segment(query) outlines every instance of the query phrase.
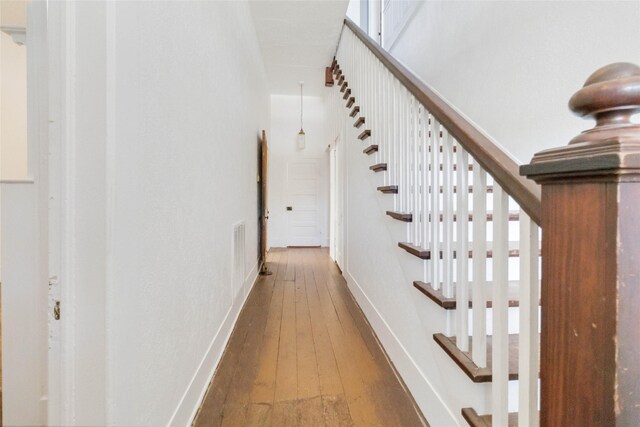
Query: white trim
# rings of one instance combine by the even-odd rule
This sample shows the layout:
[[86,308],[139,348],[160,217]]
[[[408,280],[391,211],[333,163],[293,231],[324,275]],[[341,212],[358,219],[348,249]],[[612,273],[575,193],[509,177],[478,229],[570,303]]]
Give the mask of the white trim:
[[21,46],[26,44],[26,27],[8,26],[0,26],[0,30],[11,37],[14,43]]
[[246,279],[242,289],[249,289],[242,298],[237,298],[228,311],[220,327],[214,336],[194,375],[167,425],[172,426],[190,426],[195,417],[223,354],[235,325],[247,299],[258,278],[258,263],[256,262]]
[[35,183],[35,179],[30,177],[25,177],[27,178],[19,179],[2,179],[0,180],[0,184],[33,184]]
[[410,391],[415,398],[416,402],[431,425],[438,426],[460,426],[458,418],[453,410],[447,406],[444,400],[436,390],[395,334],[350,272],[345,271],[344,276],[350,290],[366,317],[395,367]]
[[77,3],[70,2],[60,5],[59,20],[52,30],[62,32],[57,52],[51,52],[50,55],[61,54],[60,73],[59,77],[62,82],[63,92],[60,101],[60,117],[62,128],[60,144],[61,150],[61,164],[58,178],[62,188],[60,196],[61,202],[61,263],[60,270],[66,286],[61,286],[60,298],[66,309],[60,325],[61,345],[61,354],[60,358],[63,375],[61,387],[62,399],[61,417],[63,424],[76,424],[76,358],[76,335],[75,331],[76,309],[76,298],[75,287],[77,282],[75,273],[77,264],[75,255],[77,246],[76,235],[76,161],[75,157],[77,140],[76,135],[76,28]]

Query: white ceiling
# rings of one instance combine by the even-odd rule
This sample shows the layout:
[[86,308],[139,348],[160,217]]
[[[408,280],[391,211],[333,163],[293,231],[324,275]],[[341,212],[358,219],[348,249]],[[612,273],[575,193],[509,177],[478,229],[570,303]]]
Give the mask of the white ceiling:
[[336,49],[349,0],[255,0],[250,2],[252,14],[269,81],[271,94],[299,94],[299,81],[304,81],[304,94],[312,96],[320,96],[324,87],[324,68],[330,65]]
[[27,2],[23,0],[0,0],[0,25],[12,27],[26,27],[26,12]]

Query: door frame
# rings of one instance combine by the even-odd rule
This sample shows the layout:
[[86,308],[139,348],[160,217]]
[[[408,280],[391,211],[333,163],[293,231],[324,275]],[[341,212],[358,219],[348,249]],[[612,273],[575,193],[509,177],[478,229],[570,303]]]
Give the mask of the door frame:
[[[108,245],[106,237],[111,231],[111,208],[114,196],[107,184],[107,177],[111,172],[115,134],[115,117],[116,3],[51,2],[41,2],[47,9],[49,64],[49,187],[49,306],[60,301],[61,313],[58,321],[49,315],[49,340],[51,344],[48,362],[48,425],[107,424],[107,317],[106,306],[108,299],[107,287]],[[85,140],[92,140],[92,150],[86,150]],[[95,174],[95,167],[104,168],[105,174]],[[87,372],[91,372],[92,382],[85,381]],[[93,56],[84,55],[90,48]],[[97,68],[105,73],[93,73]]]

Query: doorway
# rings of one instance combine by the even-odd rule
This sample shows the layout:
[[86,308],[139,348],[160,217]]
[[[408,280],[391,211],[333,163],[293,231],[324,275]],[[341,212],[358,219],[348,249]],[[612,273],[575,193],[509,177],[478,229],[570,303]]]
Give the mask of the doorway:
[[[8,208],[12,195],[24,194],[30,190],[27,163],[27,90],[26,1],[4,1],[0,2],[0,212],[4,210],[1,204]],[[2,294],[8,291],[17,296],[13,289],[5,289],[15,284],[7,256],[3,257],[0,250],[0,425],[3,425],[3,410],[5,382],[4,378],[7,371],[3,369],[2,359],[7,356],[11,357],[13,352],[5,352],[9,349],[14,350],[11,334],[3,334],[2,328],[11,325],[11,319],[8,323],[2,321],[2,317],[11,316],[12,310],[2,308]],[[18,236],[10,229],[11,217],[10,213],[6,211],[4,223],[0,213],[0,240]],[[11,249],[5,245],[0,245],[6,251]],[[2,271],[4,264],[9,267]]]
[[289,203],[286,207],[287,213],[287,247],[315,247],[321,245],[321,206],[320,193],[321,161],[317,158],[303,158],[289,161],[287,165],[287,199]]
[[47,136],[48,128],[47,57],[47,3],[16,0],[2,0],[0,4],[0,97],[0,248],[0,299],[2,303],[0,327],[1,365],[0,373],[1,423],[5,425],[44,425],[47,421],[47,336],[48,230],[47,225],[48,209]]

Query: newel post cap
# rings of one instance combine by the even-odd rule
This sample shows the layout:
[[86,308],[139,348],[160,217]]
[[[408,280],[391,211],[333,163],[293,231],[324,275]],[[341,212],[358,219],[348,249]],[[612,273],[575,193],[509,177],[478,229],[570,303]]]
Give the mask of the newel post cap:
[[640,113],[640,66],[630,63],[614,63],[596,70],[586,81],[583,87],[576,92],[569,101],[569,108],[578,116],[596,119],[595,127],[585,131],[573,138],[567,146],[543,151],[536,154],[530,164],[521,166],[521,173],[539,182],[557,178],[565,178],[571,176],[596,176],[609,175],[616,176],[632,174],[640,176],[640,125],[632,121],[633,116]]

